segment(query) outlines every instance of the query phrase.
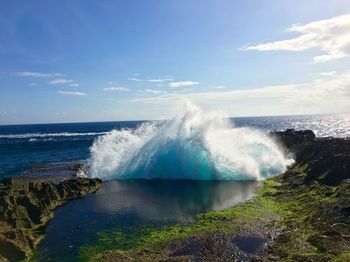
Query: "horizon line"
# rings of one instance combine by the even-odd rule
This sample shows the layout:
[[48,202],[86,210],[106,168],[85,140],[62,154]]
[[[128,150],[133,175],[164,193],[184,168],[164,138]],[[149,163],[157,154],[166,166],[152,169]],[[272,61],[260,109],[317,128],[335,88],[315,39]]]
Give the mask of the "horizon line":
[[[2,126],[10,126],[31,125],[46,125],[52,124],[50,125],[65,124],[81,124],[98,123],[102,123],[123,122],[137,122],[158,121],[166,121],[170,120],[170,118],[168,119],[147,119],[141,120],[143,119],[133,120],[117,120],[95,121],[83,121],[61,122],[49,122],[43,123],[45,122],[35,123],[27,123],[5,124],[0,124],[0,128]],[[336,115],[340,115],[349,114],[347,113],[311,113],[307,114],[294,114],[272,115],[261,115],[239,116],[235,116],[223,117],[226,118],[230,118],[228,119],[237,118],[248,118],[269,117],[285,117],[306,116],[319,116]]]

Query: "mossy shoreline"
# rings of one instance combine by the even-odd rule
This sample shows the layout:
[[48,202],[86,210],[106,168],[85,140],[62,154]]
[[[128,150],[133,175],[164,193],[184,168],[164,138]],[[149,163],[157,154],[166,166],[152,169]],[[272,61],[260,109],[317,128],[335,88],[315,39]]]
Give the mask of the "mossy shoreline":
[[[350,233],[348,228],[336,223],[341,218],[336,208],[330,208],[328,212],[324,213],[323,207],[330,205],[335,206],[350,197],[350,183],[346,181],[335,187],[318,184],[305,185],[301,182],[308,175],[304,172],[308,167],[296,165],[283,175],[262,182],[258,188],[256,197],[240,205],[221,211],[211,211],[198,215],[194,224],[190,225],[175,225],[159,228],[145,227],[139,232],[135,232],[127,237],[118,230],[100,233],[100,239],[98,244],[94,246],[86,246],[81,249],[81,261],[186,261],[191,260],[191,255],[175,256],[176,251],[184,247],[187,240],[195,238],[201,241],[207,241],[206,237],[214,233],[219,233],[229,236],[259,236],[265,238],[267,244],[258,255],[240,257],[244,261],[347,261],[350,257],[350,246],[347,237]],[[222,261],[220,257],[216,257],[218,261]]]
[[[350,140],[330,138],[326,139],[319,139],[310,131],[300,131],[289,130],[274,134],[287,149],[295,155],[296,163],[287,170],[284,174],[264,181],[259,185],[256,197],[244,203],[222,211],[212,211],[197,215],[194,223],[190,225],[174,225],[163,227],[144,227],[137,231],[125,234],[117,230],[111,230],[99,233],[99,241],[95,246],[83,246],[80,251],[80,257],[82,261],[318,261],[350,261],[350,175],[349,171],[350,157]],[[231,243],[236,236],[257,236],[264,240],[264,244],[254,255],[244,252]]]
[[274,219],[278,220],[282,211],[272,198],[265,195],[274,191],[273,186],[275,184],[274,180],[269,180],[264,182],[258,187],[257,197],[242,204],[222,211],[211,211],[197,215],[195,222],[190,225],[183,225],[179,224],[162,227],[145,227],[135,230],[135,232],[129,232],[128,236],[117,230],[99,233],[99,242],[94,246],[86,246],[81,249],[81,261],[87,261],[122,260],[126,261],[130,260],[141,261],[161,260],[166,258],[167,254],[162,253],[167,251],[169,244],[174,241],[203,236],[203,235],[215,232],[221,232],[227,234],[233,234],[239,231],[243,225],[255,224],[259,221],[268,220],[270,221]]

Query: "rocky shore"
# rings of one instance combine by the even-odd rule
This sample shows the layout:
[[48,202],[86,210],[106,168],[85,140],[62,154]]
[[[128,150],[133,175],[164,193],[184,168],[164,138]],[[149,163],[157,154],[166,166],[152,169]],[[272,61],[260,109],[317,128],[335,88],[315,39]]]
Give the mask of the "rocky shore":
[[[285,149],[287,154],[293,154],[295,162],[284,174],[267,180],[261,183],[255,198],[235,207],[221,211],[213,211],[198,215],[196,222],[192,225],[176,225],[159,228],[143,228],[142,232],[130,238],[124,237],[121,232],[103,236],[99,245],[83,248],[82,253],[82,259],[93,261],[318,261],[350,261],[350,139],[332,138],[316,138],[313,132],[308,130],[304,131],[287,130],[283,132],[276,132],[271,134]],[[114,243],[107,247],[106,243]]]
[[[317,138],[312,131],[307,130],[303,131],[287,130],[282,132],[275,132],[270,134],[286,150],[286,154],[292,154],[296,162],[284,174],[267,180],[260,184],[255,198],[237,206],[221,211],[211,211],[198,215],[195,222],[190,225],[175,225],[160,227],[144,227],[131,235],[126,236],[121,232],[100,233],[101,239],[95,246],[83,246],[80,253],[82,261],[302,261],[350,261],[350,139],[334,138]],[[2,180],[0,186],[0,260],[18,261],[31,256],[36,246],[45,235],[45,227],[53,216],[55,208],[74,198],[78,198],[95,191],[101,186],[101,180],[67,176],[66,171],[76,174],[83,166],[71,165],[71,169],[56,165],[52,177],[31,172],[22,177]],[[47,173],[46,166],[41,166],[35,170],[43,174]],[[56,176],[62,171],[62,176]]]
[[[55,208],[66,203],[68,201],[85,196],[86,194],[95,192],[101,187],[102,181],[98,179],[92,179],[77,177],[72,177],[71,173],[75,174],[79,167],[75,165],[69,165],[64,168],[62,166],[57,169],[70,170],[69,175],[66,173],[60,176],[46,174],[35,176],[31,172],[20,177],[5,179],[0,181],[0,261],[19,261],[31,257],[35,248],[45,235],[45,229],[49,221],[53,218]],[[45,167],[36,167],[45,171]]]

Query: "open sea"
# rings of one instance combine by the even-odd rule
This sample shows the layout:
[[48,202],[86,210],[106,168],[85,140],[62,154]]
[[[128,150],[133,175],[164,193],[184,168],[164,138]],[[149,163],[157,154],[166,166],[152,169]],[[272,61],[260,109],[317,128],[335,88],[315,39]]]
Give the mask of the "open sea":
[[[189,181],[179,180],[175,181],[163,180],[109,180],[103,186],[97,193],[71,202],[57,209],[55,217],[49,224],[47,228],[47,236],[40,244],[36,258],[41,261],[77,261],[82,246],[97,243],[97,232],[114,228],[125,230],[138,226],[147,224],[160,225],[175,223],[191,223],[197,213],[209,210],[219,210],[230,207],[253,197],[258,182],[250,181]],[[112,122],[26,125],[12,125],[0,126],[0,178],[18,176],[35,164],[54,163],[69,161],[87,161],[92,157],[91,148],[95,140],[102,136],[110,134],[111,130],[135,129],[144,123],[140,121],[129,121],[125,122]],[[268,117],[246,117],[229,119],[237,127],[249,127],[265,132],[284,130],[288,128],[313,130],[317,136],[350,137],[350,117],[326,115],[328,116],[290,116]]]
[[[24,171],[34,164],[48,163],[77,160],[87,160],[90,156],[90,148],[93,142],[97,137],[116,129],[135,128],[140,125],[143,121],[124,121],[122,122],[71,123],[67,124],[44,124],[22,125],[6,125],[0,126],[0,178],[15,176],[19,175]],[[298,130],[307,129],[313,130],[317,136],[322,137],[328,136],[343,137],[350,136],[350,117],[340,116],[279,116],[277,117],[250,117],[232,118],[231,121],[238,127],[250,127],[259,129],[265,132],[284,130],[288,128],[293,128]]]

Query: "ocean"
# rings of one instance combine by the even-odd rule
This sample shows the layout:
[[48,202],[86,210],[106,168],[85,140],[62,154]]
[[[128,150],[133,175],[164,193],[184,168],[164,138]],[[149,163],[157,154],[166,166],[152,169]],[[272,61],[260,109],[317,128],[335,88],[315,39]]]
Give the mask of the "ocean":
[[[119,130],[128,128],[133,129],[142,124],[145,121],[124,121],[120,122],[73,123],[65,124],[44,124],[22,125],[4,125],[0,126],[0,178],[10,177],[19,175],[31,166],[35,164],[59,162],[77,160],[85,160],[90,158],[90,148],[96,138],[113,130]],[[236,127],[252,127],[266,132],[284,130],[288,128],[293,128],[298,130],[305,129],[312,129],[318,137],[323,137],[327,136],[344,137],[350,136],[350,117],[340,116],[279,116],[277,117],[243,117],[230,119]]]
[[[215,116],[208,117],[195,111],[195,114],[185,114],[180,120],[167,123],[155,122],[148,124],[144,121],[23,125],[0,126],[0,178],[18,176],[34,165],[72,161],[89,161],[92,168],[89,176],[98,176],[106,181],[97,193],[72,201],[56,210],[54,219],[48,224],[46,237],[40,244],[35,257],[37,261],[77,261],[84,246],[99,243],[98,232],[112,232],[116,229],[125,232],[146,225],[158,226],[176,223],[192,223],[199,212],[224,209],[245,201],[253,197],[258,184],[257,180],[282,172],[287,162],[281,166],[279,162],[284,161],[273,146],[265,141],[260,134],[292,128],[299,130],[312,129],[318,137],[334,136],[339,137],[350,137],[350,118],[343,116],[308,116],[246,117],[226,119],[230,124],[215,121]],[[174,136],[173,143],[163,142],[164,134],[168,137]],[[249,175],[242,174],[230,166],[238,166]],[[203,142],[211,154],[203,156]],[[160,178],[163,180],[140,180],[135,178]],[[219,163],[214,171],[211,165],[215,160]],[[188,129],[190,135],[181,133],[183,129]],[[179,180],[166,180],[175,176]],[[145,164],[143,158],[151,157]],[[181,180],[193,177],[196,180]],[[130,154],[134,156],[124,161]],[[264,174],[261,178],[256,172]],[[227,172],[227,176],[219,176]],[[274,164],[270,163],[279,160]]]

